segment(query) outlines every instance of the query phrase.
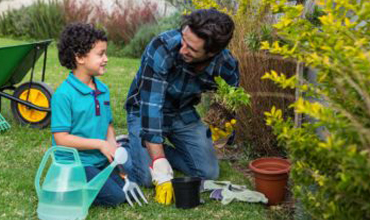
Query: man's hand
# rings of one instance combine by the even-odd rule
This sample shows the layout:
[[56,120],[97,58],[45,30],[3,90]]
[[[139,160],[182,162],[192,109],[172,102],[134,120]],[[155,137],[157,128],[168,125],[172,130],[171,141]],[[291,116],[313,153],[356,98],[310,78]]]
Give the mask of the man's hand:
[[99,149],[102,154],[107,157],[108,161],[111,163],[113,160],[115,154],[116,148],[117,150],[117,145],[110,144],[108,141],[102,140],[101,141],[99,147]]
[[156,194],[155,199],[158,203],[168,205],[172,203],[173,199],[173,190],[172,186],[171,179],[173,179],[173,171],[167,159],[165,158],[159,158],[155,160],[154,159],[153,164],[150,168],[151,173],[154,184],[156,187]]
[[156,192],[155,199],[158,203],[166,205],[170,205],[172,203],[174,194],[172,185],[171,181],[169,181],[156,186]]

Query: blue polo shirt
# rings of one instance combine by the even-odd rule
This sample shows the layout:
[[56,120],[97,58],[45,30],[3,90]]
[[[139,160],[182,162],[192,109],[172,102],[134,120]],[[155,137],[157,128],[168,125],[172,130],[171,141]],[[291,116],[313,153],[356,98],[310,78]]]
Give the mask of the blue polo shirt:
[[[72,72],[71,72],[66,80],[61,84],[53,95],[51,102],[51,109],[52,113],[51,120],[51,130],[53,134],[52,139],[52,146],[56,145],[54,138],[54,132],[67,132],[72,135],[78,136],[83,138],[107,140],[107,133],[109,124],[112,123],[112,117],[110,105],[110,99],[109,90],[107,86],[94,77],[93,79],[97,89],[93,90],[74,76]],[[100,167],[107,163],[106,157],[98,150],[79,150],[80,159],[84,166],[93,166]],[[69,160],[73,160],[73,156],[69,153],[57,152],[56,159]]]

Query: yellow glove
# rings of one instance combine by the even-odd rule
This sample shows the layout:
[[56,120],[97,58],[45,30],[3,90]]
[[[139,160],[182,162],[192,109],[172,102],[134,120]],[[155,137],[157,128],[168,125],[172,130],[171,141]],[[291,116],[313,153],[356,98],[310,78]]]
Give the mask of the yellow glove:
[[158,203],[166,205],[170,205],[172,203],[174,194],[172,184],[171,182],[166,182],[159,185],[156,185],[156,189],[155,187],[156,192],[155,199]]
[[155,160],[154,160],[152,165],[150,168],[150,170],[153,182],[156,187],[156,194],[155,199],[158,203],[167,205],[171,204],[173,199],[173,195],[174,195],[172,186],[171,179],[173,179],[173,171],[167,159],[165,158],[159,158]]

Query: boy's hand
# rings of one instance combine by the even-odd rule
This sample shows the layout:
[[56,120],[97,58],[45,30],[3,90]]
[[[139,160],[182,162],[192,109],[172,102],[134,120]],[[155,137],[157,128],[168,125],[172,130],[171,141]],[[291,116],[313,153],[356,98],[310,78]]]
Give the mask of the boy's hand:
[[116,148],[117,150],[117,145],[113,145],[111,144],[107,141],[102,140],[100,144],[99,150],[100,150],[103,155],[107,157],[108,161],[111,163],[113,160],[115,154]]

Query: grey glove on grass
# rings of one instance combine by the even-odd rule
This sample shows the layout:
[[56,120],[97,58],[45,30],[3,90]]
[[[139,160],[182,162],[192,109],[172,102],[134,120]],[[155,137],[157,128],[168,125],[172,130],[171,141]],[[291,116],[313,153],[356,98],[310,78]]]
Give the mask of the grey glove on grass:
[[248,190],[245,185],[235,185],[228,181],[221,181],[205,180],[202,184],[203,188],[203,192],[206,191],[213,191],[209,197],[217,200],[221,200],[222,205],[226,205],[230,203],[234,200],[246,202],[255,202],[253,203],[261,202],[267,204],[268,200],[265,195],[259,192]]
[[221,203],[224,205],[226,205],[230,203],[234,200],[246,202],[251,202],[256,203],[261,202],[265,204],[267,204],[268,200],[265,196],[265,195],[259,192],[248,190],[249,189],[237,190],[233,189],[231,190],[227,188],[221,191],[222,198]]
[[203,180],[201,184],[201,192],[212,191],[218,189],[222,189],[231,187],[233,188],[243,190],[241,189],[246,189],[248,188],[244,185],[239,185],[231,184],[231,182],[229,181],[221,181],[207,180]]

